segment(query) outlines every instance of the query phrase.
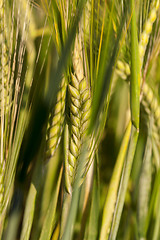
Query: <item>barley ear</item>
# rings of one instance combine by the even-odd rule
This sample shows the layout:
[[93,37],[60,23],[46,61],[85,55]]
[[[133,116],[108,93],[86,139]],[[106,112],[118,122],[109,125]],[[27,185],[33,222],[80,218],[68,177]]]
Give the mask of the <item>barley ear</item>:
[[9,101],[8,91],[7,86],[8,88],[8,49],[6,37],[5,24],[5,10],[4,1],[1,0],[0,3],[0,46],[1,44],[0,51],[1,58],[0,69],[0,111],[2,110],[3,113],[1,113],[2,115],[6,112]]
[[[71,77],[71,84],[69,85],[70,99],[70,125],[69,142],[69,146],[68,157],[66,166],[65,166],[67,170],[65,178],[65,184],[69,178],[69,182],[70,183],[66,184],[66,188],[69,193],[71,192],[71,188],[74,178],[75,171],[76,167],[77,160],[79,156],[79,153],[81,145],[81,137],[80,133],[81,119],[81,113],[80,109],[81,105],[79,87],[79,83],[77,78],[72,74]],[[69,188],[67,187],[70,186]]]
[[[91,100],[88,87],[87,82],[85,77],[79,82],[77,78],[72,73],[72,78],[70,86],[69,84],[70,100],[70,124],[71,122],[70,129],[70,139],[69,143],[68,160],[68,165],[65,166],[68,168],[68,172],[66,176],[66,183],[69,175],[70,183],[70,189],[71,187],[75,176],[77,163],[82,145],[85,140],[86,135],[89,124],[90,116]],[[70,191],[69,188],[67,186],[67,191],[71,192]],[[68,186],[68,184],[65,185]]]
[[4,180],[5,160],[5,114],[7,110],[9,102],[8,87],[8,63],[9,59],[8,54],[8,49],[6,37],[5,22],[5,2],[2,0],[0,2],[0,53],[1,57],[0,68],[0,213],[2,213],[2,209],[4,193],[4,183],[3,178]]
[[144,83],[143,89],[143,93],[142,104],[146,113],[147,113],[148,119],[152,114],[154,118],[152,129],[152,136],[154,139],[156,144],[160,147],[160,139],[159,135],[160,127],[160,107],[158,103],[158,100],[152,90],[149,86],[148,84]]
[[62,80],[59,91],[58,91],[56,104],[54,109],[51,114],[50,114],[47,128],[46,143],[47,144],[46,149],[46,158],[49,158],[54,155],[60,141],[64,123],[65,115],[65,104],[66,90],[66,86],[67,86],[65,78],[63,76]]
[[[153,129],[152,130],[152,135],[158,147],[159,145],[160,147],[160,139],[159,135],[160,127],[160,107],[158,101],[158,100],[150,87],[146,82],[143,83],[141,99],[141,103],[144,108],[144,109],[148,116],[150,116],[152,113],[154,117]],[[121,77],[123,79],[127,79],[130,73],[130,68],[128,64],[120,60],[117,61],[117,66],[116,71],[117,75]]]
[[74,73],[75,74],[71,73],[71,81],[69,85],[70,107],[70,117],[69,140],[69,144],[68,157],[67,161],[65,165],[66,171],[65,176],[66,188],[69,193],[71,192],[72,184],[73,184],[76,172],[77,163],[80,153],[82,145],[85,140],[87,129],[89,126],[91,100],[89,88],[89,83],[88,83],[84,73],[84,71],[82,49],[81,35],[79,31],[75,39],[75,42],[73,54],[73,65]]
[[153,24],[155,21],[156,20],[159,7],[159,0],[153,0],[151,4],[150,10],[148,18],[145,23],[144,26],[143,31],[140,36],[139,48],[140,62],[142,68],[144,56],[146,51],[146,49],[152,29]]
[[[140,35],[139,45],[139,49],[140,63],[142,69],[142,67],[144,58],[146,50],[147,45],[149,40],[149,38],[151,34],[153,25],[157,17],[159,6],[159,0],[153,0],[151,4],[149,14],[147,20],[145,21],[142,33]],[[124,62],[118,59],[116,68],[117,67],[116,71],[119,76],[123,79],[126,79],[130,74],[130,68],[129,64]]]

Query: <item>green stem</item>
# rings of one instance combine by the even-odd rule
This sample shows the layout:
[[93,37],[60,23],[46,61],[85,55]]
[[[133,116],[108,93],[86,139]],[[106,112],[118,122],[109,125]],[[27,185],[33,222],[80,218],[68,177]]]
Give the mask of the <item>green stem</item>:
[[119,189],[118,198],[114,214],[114,218],[112,223],[111,232],[110,230],[109,240],[115,240],[116,238],[119,226],[123,208],[124,204],[125,198],[126,193],[129,179],[132,167],[134,157],[137,144],[138,136],[139,134],[136,128],[132,125],[131,131],[131,135],[128,152],[126,160],[126,163],[123,170],[121,183]]
[[116,202],[118,189],[120,181],[121,174],[123,167],[125,157],[128,145],[130,133],[131,131],[131,123],[130,121],[123,139],[119,153],[117,159],[109,186],[108,192],[103,211],[102,223],[100,236],[100,240],[107,239],[108,239],[108,236],[112,221],[115,205]]

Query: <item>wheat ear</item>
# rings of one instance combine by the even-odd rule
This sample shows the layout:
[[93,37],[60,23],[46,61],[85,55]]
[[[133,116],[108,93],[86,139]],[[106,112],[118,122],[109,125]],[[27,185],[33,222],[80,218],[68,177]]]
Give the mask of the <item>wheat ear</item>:
[[49,158],[54,155],[60,141],[64,123],[65,115],[65,104],[66,90],[66,86],[67,86],[65,78],[63,77],[60,87],[59,91],[58,91],[56,104],[54,109],[50,115],[49,118],[47,130],[46,141],[47,145],[46,152],[46,158]]

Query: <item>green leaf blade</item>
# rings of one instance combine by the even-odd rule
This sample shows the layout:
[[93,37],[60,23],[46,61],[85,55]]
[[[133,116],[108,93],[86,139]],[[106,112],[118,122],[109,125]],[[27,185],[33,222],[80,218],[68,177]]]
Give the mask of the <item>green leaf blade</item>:
[[59,193],[60,187],[62,176],[62,168],[59,175],[58,183],[57,181],[57,186],[54,194],[53,194],[49,208],[44,222],[41,233],[39,240],[50,240],[52,233],[53,229],[53,225],[55,218],[56,209]]
[[136,18],[135,5],[134,0],[131,0],[131,9],[132,13],[131,26],[131,82],[130,86],[131,96],[131,117],[133,125],[135,126],[137,130],[139,130],[139,126],[140,100],[140,62],[139,53],[138,42],[137,31]]

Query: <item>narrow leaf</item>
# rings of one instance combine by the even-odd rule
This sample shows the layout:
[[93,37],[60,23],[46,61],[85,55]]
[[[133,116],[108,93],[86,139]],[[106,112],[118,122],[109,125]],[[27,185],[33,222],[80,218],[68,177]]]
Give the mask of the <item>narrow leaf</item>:
[[41,234],[39,239],[42,240],[50,240],[51,238],[52,233],[53,229],[53,225],[54,223],[56,210],[57,204],[59,193],[60,187],[62,176],[62,168],[61,168],[57,184],[55,191],[53,194],[46,217],[42,228]]
[[24,215],[20,240],[29,240],[31,232],[33,221],[36,205],[36,203],[37,193],[40,187],[41,183],[41,176],[42,170],[41,172],[42,167],[41,162],[41,155],[43,151],[43,147],[42,146],[42,151],[40,151],[38,155],[38,159],[36,163],[36,167],[35,167],[33,175],[32,180],[29,191],[26,203]]
[[160,203],[159,205],[160,199],[160,190],[159,192],[158,199],[157,203],[158,201],[157,208],[157,213],[155,223],[153,234],[153,240],[158,240],[160,236]]
[[[97,164],[95,164],[94,180],[93,185],[92,200],[90,213],[89,224],[88,240],[95,240],[97,239],[98,231],[99,216],[100,200],[100,189],[99,174],[99,170],[98,166],[99,162],[98,156],[96,157],[97,161]],[[99,153],[95,154],[98,155],[98,154]]]
[[141,238],[145,238],[146,236],[146,222],[148,211],[150,195],[151,188],[152,172],[152,144],[150,136],[148,136],[147,142],[146,144],[144,157],[141,170],[139,184],[138,204],[138,227],[139,237]]
[[37,191],[34,185],[33,184],[32,182],[31,184],[27,200],[26,205],[25,213],[23,221],[23,226],[21,235],[20,240],[28,240],[30,236],[31,229],[34,215],[35,208],[35,204],[37,193]]
[[[126,11],[122,14],[121,23],[119,27],[119,29],[116,40],[115,40],[113,35],[112,20],[112,16],[115,3],[113,0],[112,6],[112,10],[109,17],[109,22],[107,35],[105,39],[103,41],[103,45],[101,51],[100,62],[98,71],[98,75],[96,77],[95,89],[93,97],[92,111],[91,116],[90,126],[88,130],[89,134],[90,133],[92,132],[94,128],[97,128],[100,115],[103,109],[105,100],[106,100],[108,92],[110,87],[110,83],[112,82],[113,71],[115,62],[118,52],[122,30],[125,20],[127,11]],[[112,46],[109,44],[112,43]]]
[[126,160],[122,174],[120,188],[119,186],[118,196],[116,204],[116,207],[114,212],[114,216],[110,233],[109,238],[109,240],[114,240],[116,239],[119,226],[121,218],[123,208],[124,204],[125,198],[126,193],[129,179],[131,171],[133,161],[136,148],[137,144],[138,137],[139,133],[138,133],[136,128],[132,125],[131,131],[131,135],[130,140],[129,147],[127,155]]
[[131,9],[132,13],[131,26],[131,82],[130,86],[131,88],[131,116],[132,122],[136,129],[138,130],[139,128],[139,121],[140,103],[140,62],[139,55],[138,40],[137,33],[136,16],[135,5],[134,1],[136,0],[131,0]]
[[127,129],[122,142],[118,156],[116,162],[110,183],[103,211],[102,223],[100,236],[100,240],[107,239],[109,234],[110,228],[112,221],[113,214],[117,197],[118,187],[119,187],[121,174],[127,150],[130,136],[131,128],[131,122],[129,122]]
[[81,150],[80,156],[78,160],[77,173],[76,171],[75,181],[73,185],[73,187],[72,198],[70,207],[69,212],[68,218],[64,232],[63,237],[62,235],[62,240],[66,240],[70,239],[71,240],[73,235],[73,228],[76,218],[76,217],[78,206],[80,192],[81,186],[80,188],[81,183],[81,179],[84,172],[86,162],[87,158],[88,148],[89,144],[89,140],[87,140],[85,144],[82,147],[82,152]]
[[159,169],[156,175],[156,177],[154,183],[153,190],[151,196],[149,208],[146,222],[146,227],[145,232],[147,232],[152,218],[153,211],[155,204],[155,199],[156,199],[159,188],[160,178],[160,169]]

